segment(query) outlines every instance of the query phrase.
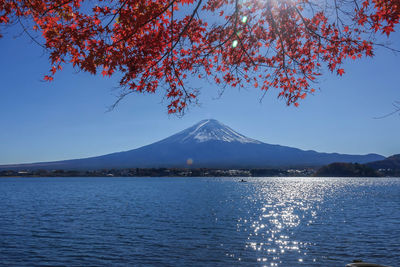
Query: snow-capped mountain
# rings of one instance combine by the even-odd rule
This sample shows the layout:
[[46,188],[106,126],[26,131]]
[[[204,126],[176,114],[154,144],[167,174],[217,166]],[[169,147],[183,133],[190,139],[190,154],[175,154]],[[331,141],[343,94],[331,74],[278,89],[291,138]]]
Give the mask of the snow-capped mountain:
[[[264,143],[247,137],[237,132],[225,125],[213,119],[200,121],[200,122],[176,134],[155,143],[132,150],[114,153],[101,156],[82,159],[67,160],[63,161],[0,166],[0,169],[74,169],[78,170],[89,169],[132,168],[182,167],[187,167],[197,168],[201,167],[212,168],[265,168],[319,166],[335,162],[352,162],[365,163],[385,159],[380,155],[375,154],[361,155],[350,155],[334,153],[321,153],[314,151],[306,151],[295,148]],[[192,163],[189,167],[186,162]]]
[[184,144],[195,142],[198,143],[213,141],[232,142],[238,142],[243,144],[248,143],[261,144],[261,142],[247,137],[235,131],[229,127],[223,124],[216,120],[212,119],[207,119],[209,120],[204,120],[166,139],[162,140],[163,143],[168,142],[172,143],[176,142]]

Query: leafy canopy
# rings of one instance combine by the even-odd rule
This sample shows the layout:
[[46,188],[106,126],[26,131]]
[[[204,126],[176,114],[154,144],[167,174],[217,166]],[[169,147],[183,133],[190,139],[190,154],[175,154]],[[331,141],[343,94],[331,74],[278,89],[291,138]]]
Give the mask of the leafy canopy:
[[[198,90],[190,87],[187,82],[189,77],[207,78],[222,86],[241,87],[253,86],[265,91],[271,88],[278,88],[278,96],[290,104],[298,105],[299,100],[314,92],[313,83],[321,73],[321,68],[326,65],[331,71],[343,76],[342,62],[347,58],[356,59],[366,56],[373,56],[374,39],[377,34],[391,35],[400,17],[400,0],[196,0],[101,0],[97,1],[71,0],[0,0],[0,27],[16,23],[21,24],[25,32],[48,51],[51,64],[50,73],[43,78],[51,82],[55,73],[68,63],[79,69],[95,74],[100,71],[105,77],[117,73],[121,74],[120,86],[126,90],[122,97],[131,92],[145,92],[152,93],[163,89],[168,101],[168,113],[182,113],[188,105],[196,100]],[[35,31],[43,37],[34,37]]]

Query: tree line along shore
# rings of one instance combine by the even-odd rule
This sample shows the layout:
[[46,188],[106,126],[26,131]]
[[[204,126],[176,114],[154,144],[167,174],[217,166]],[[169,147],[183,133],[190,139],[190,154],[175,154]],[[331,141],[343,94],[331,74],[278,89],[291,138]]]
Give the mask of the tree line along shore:
[[84,170],[4,170],[0,171],[0,177],[383,177],[387,176],[396,177],[400,177],[400,170],[396,169],[379,169],[377,170],[365,165],[356,163],[334,163],[321,167],[293,168],[284,168],[278,169],[274,168],[240,169],[197,168],[138,168],[116,169]]

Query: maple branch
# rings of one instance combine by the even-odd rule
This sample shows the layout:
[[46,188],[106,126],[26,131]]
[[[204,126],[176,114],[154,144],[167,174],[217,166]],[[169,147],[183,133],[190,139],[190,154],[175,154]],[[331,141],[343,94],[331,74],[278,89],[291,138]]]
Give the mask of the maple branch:
[[[211,46],[211,49],[206,53],[208,54],[200,55],[205,58],[212,54],[215,50],[221,47],[225,44],[230,40],[232,39],[232,37],[236,35],[237,37],[237,29],[238,11],[238,0],[235,0],[235,13],[234,11],[235,16],[234,29],[232,33],[228,36],[228,38],[218,44],[214,46]],[[226,23],[222,27],[223,30],[227,24],[228,25],[231,19],[231,16]],[[222,36],[222,33],[221,34]]]
[[175,64],[173,60],[171,61],[173,68],[175,77],[178,79],[178,85],[181,87],[185,94],[185,100],[188,99],[189,101],[189,103],[191,103],[191,99],[188,92],[187,91],[185,87],[183,82],[177,72]]
[[247,57],[255,67],[256,66],[259,64],[256,64],[251,56],[250,56],[245,48],[243,43],[242,38],[241,39],[239,35],[238,37],[241,49],[245,54]]
[[393,115],[397,113],[399,113],[400,116],[400,101],[395,101],[392,105],[394,108],[395,109],[391,112],[385,115],[378,117],[374,117],[374,119],[382,119]]
[[[170,29],[171,33],[171,35],[170,42],[172,48],[173,38],[173,34],[174,36],[173,30],[174,26],[173,28],[174,20],[174,6],[172,3],[171,8],[171,18],[170,25],[171,31]],[[170,57],[172,54],[172,49],[170,52]]]
[[176,0],[171,1],[164,9],[163,9],[155,16],[154,16],[150,19],[145,22],[137,27],[140,28],[146,26],[147,24],[151,22],[155,19],[162,15],[164,13],[174,4]]
[[237,30],[238,19],[239,11],[238,2],[240,1],[236,0],[235,1],[235,17],[234,30],[235,34]]
[[47,47],[46,47],[42,44],[37,41],[37,39],[32,36],[26,28],[24,24],[21,21],[19,17],[17,19],[18,22],[21,26],[24,32],[25,33],[26,33],[31,40],[44,49],[47,50]]
[[155,66],[165,58],[169,53],[173,51],[176,46],[183,35],[187,31],[189,26],[193,20],[195,15],[197,12],[202,2],[202,0],[200,0],[192,14],[188,22],[183,29],[179,34],[177,38],[177,40],[165,54],[158,60],[154,64],[153,63],[151,68],[153,68]]
[[51,11],[59,8],[63,6],[72,2],[74,1],[72,0],[68,0],[64,2],[63,2],[58,5],[55,6],[51,8],[46,10],[45,12],[40,15],[40,17],[44,17],[47,13]]
[[125,0],[120,7],[116,13],[115,11],[115,13],[111,19],[104,28],[108,28],[109,25],[113,22],[117,15],[119,15],[122,9],[123,9],[127,2],[127,0]]
[[114,42],[113,41],[113,46],[114,46],[122,41],[126,41],[126,40],[134,35],[140,29],[150,23],[157,18],[167,11],[174,3],[177,0],[172,0],[168,5],[164,7],[161,11],[151,18],[140,25],[136,27],[138,29],[136,31],[129,35]]
[[288,76],[288,74],[286,64],[286,53],[284,44],[283,39],[281,33],[278,28],[276,24],[276,22],[270,9],[268,9],[268,13],[269,13],[272,24],[272,26],[277,34],[278,35],[282,51],[282,61],[284,73],[289,83],[292,88],[292,84]]

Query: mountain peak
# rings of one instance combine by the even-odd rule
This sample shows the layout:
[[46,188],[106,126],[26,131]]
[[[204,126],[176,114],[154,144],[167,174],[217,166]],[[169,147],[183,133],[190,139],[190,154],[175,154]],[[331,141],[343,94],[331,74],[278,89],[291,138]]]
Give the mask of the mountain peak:
[[167,142],[173,142],[186,143],[193,142],[200,143],[210,141],[234,142],[245,143],[249,143],[260,144],[261,142],[247,137],[238,133],[229,127],[225,125],[214,119],[207,119],[201,121],[194,125],[162,141]]

